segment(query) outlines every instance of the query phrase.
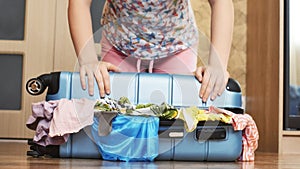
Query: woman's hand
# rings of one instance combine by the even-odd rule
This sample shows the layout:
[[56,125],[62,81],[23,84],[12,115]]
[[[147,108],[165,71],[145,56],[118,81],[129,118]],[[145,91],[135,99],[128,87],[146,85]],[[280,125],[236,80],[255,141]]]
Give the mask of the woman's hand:
[[94,79],[96,79],[101,97],[104,97],[105,95],[110,93],[110,86],[109,71],[113,71],[118,72],[119,68],[109,63],[105,62],[99,62],[95,49],[92,27],[91,18],[90,7],[93,0],[69,0],[68,9],[68,17],[70,32],[72,40],[78,60],[80,67],[80,79],[83,90],[87,88],[86,83],[86,77],[87,75],[88,91],[90,95],[94,95]]
[[211,44],[210,55],[209,60],[207,66],[202,67],[198,67],[196,70],[195,75],[200,82],[202,82],[201,88],[199,94],[203,101],[206,102],[210,94],[210,99],[213,100],[224,91],[229,78],[229,74],[227,70],[227,65],[229,57],[232,41],[233,28],[234,18],[234,11],[233,4],[232,0],[208,0],[211,7]]
[[228,81],[229,75],[228,71],[224,70],[223,68],[209,65],[207,66],[201,66],[196,69],[195,75],[198,80],[202,83],[201,86],[199,94],[200,97],[202,98],[203,102],[206,102],[209,96],[210,95],[211,95],[209,99],[214,100],[216,97],[221,95],[225,89]]
[[118,67],[110,63],[106,62],[99,61],[97,62],[86,64],[84,64],[80,66],[80,79],[82,87],[85,91],[86,87],[86,75],[87,77],[88,87],[88,91],[90,95],[93,95],[94,93],[94,80],[95,78],[98,86],[100,97],[104,97],[105,95],[110,93],[110,82],[109,71],[119,72],[120,70]]

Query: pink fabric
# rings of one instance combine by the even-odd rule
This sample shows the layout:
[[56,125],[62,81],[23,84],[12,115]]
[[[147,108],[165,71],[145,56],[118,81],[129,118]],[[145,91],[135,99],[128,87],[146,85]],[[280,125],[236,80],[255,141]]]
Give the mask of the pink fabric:
[[32,114],[28,119],[26,123],[26,125],[29,129],[34,130],[36,131],[33,140],[36,143],[42,146],[53,145],[59,145],[67,141],[69,134],[66,134],[62,136],[52,137],[48,137],[49,131],[50,123],[53,117],[53,113],[58,104],[58,101],[51,101],[45,102],[47,101],[43,101],[41,102],[32,104]]
[[29,118],[26,124],[28,128],[36,131],[33,141],[38,144],[43,146],[50,145],[59,145],[67,141],[70,133],[75,133],[86,126],[91,125],[93,121],[94,110],[93,109],[96,101],[85,99],[72,99],[74,100],[60,99],[62,100],[48,101],[49,102],[44,101],[32,104],[32,114]]
[[93,124],[94,108],[94,106],[96,102],[95,100],[89,100],[84,98],[82,99],[74,99],[70,100],[64,99],[59,100],[59,101],[58,105],[56,109],[54,109],[54,113],[52,121],[50,125],[49,134],[50,137],[58,136],[62,136],[66,134],[73,133],[77,132],[86,126]]
[[238,160],[241,161],[254,161],[255,157],[255,150],[257,149],[259,136],[258,130],[255,122],[250,115],[246,114],[236,114],[232,112],[226,110],[213,107],[209,107],[209,111],[226,114],[232,117],[232,123],[234,130],[243,130],[242,146],[242,153]]
[[[197,49],[189,48],[173,56],[160,59],[155,59],[153,65],[153,73],[162,73],[177,74],[181,74],[192,75],[196,69],[197,57]],[[150,65],[151,60],[141,60],[141,65],[137,65],[139,59],[132,57],[128,57],[124,54],[120,52],[108,42],[108,41],[104,36],[101,42],[102,48],[101,52],[103,57],[102,60],[103,61],[109,62],[119,67],[122,72],[139,72],[137,67],[140,66],[140,71],[143,72],[147,71]]]

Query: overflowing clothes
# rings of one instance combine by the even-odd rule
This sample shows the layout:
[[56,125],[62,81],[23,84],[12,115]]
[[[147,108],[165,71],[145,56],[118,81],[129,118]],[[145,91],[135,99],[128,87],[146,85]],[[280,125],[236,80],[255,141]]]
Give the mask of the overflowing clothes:
[[243,131],[242,138],[242,153],[238,160],[241,161],[254,161],[255,157],[255,151],[258,147],[258,143],[259,135],[257,127],[255,122],[252,117],[248,114],[236,114],[227,110],[221,109],[215,107],[211,107],[210,106],[209,111],[213,113],[222,113],[228,115],[233,118],[231,122],[230,122],[235,130],[239,130]]
[[26,124],[28,128],[36,131],[33,141],[41,146],[54,145],[59,145],[65,143],[71,133],[75,133],[87,126],[92,126],[92,136],[105,160],[138,161],[153,161],[158,154],[158,137],[159,119],[178,119],[183,120],[186,132],[193,132],[196,128],[199,121],[220,121],[228,124],[232,124],[234,130],[242,130],[242,152],[238,160],[243,161],[254,161],[254,153],[258,146],[258,131],[255,123],[251,116],[247,114],[238,114],[222,109],[211,107],[207,110],[203,110],[196,107],[191,107],[178,109],[165,103],[160,105],[150,104],[143,104],[133,105],[126,97],[122,97],[118,100],[107,98],[97,100],[79,99],[74,99],[70,100],[64,99],[52,101],[35,103],[32,104],[32,114],[29,118]]
[[32,104],[32,114],[28,119],[26,124],[28,128],[36,131],[33,141],[38,144],[43,146],[52,145],[59,145],[66,142],[69,136],[69,134],[78,132],[83,128],[89,125],[93,125],[93,119],[94,115],[93,108],[95,104],[95,101],[86,99],[74,99],[70,100],[66,99],[59,99],[61,100],[44,101]]

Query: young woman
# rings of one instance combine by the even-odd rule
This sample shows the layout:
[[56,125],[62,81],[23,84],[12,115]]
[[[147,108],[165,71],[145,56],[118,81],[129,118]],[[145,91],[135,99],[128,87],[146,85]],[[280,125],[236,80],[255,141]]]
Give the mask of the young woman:
[[157,73],[184,74],[194,74],[202,84],[198,95],[206,102],[209,97],[213,100],[224,91],[229,77],[227,66],[232,41],[233,23],[233,7],[232,0],[208,0],[211,7],[211,44],[208,65],[197,67],[197,58],[198,30],[196,26],[190,0],[107,0],[102,17],[102,31],[103,36],[101,42],[102,49],[101,54],[102,59],[99,61],[95,51],[94,44],[90,10],[91,0],[69,0],[69,6],[68,11],[70,30],[73,42],[80,66],[81,85],[86,90],[85,76],[88,76],[88,89],[90,94],[93,95],[94,79],[97,81],[100,93],[102,97],[110,93],[109,71],[139,72],[144,71]]

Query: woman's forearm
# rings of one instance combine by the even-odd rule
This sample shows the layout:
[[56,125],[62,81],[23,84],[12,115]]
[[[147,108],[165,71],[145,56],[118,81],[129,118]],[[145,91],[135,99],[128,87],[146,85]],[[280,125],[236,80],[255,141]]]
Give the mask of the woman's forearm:
[[227,66],[231,48],[232,40],[233,29],[234,19],[234,10],[232,0],[209,0],[210,5],[212,10],[211,19],[211,40],[212,46],[211,50],[210,63],[212,62],[217,63],[220,61],[224,69],[227,69]]
[[75,50],[76,53],[78,57],[79,63],[90,63],[96,61],[97,61],[97,56],[95,50],[93,36],[91,17],[90,9],[91,1],[93,0],[69,0],[68,13],[68,17],[69,25],[71,36]]

